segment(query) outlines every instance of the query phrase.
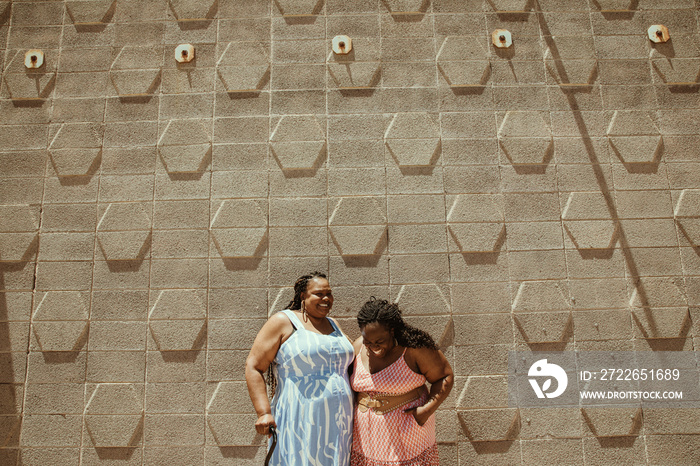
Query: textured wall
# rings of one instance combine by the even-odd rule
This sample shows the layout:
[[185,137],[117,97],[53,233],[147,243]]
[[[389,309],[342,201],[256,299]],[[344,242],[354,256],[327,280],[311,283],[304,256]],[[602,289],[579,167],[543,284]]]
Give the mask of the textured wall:
[[[437,417],[443,464],[700,463],[700,411],[616,409],[508,409],[505,376],[508,349],[693,350],[700,342],[700,39],[698,0],[108,0],[0,1],[0,289],[0,463],[8,465],[145,464],[261,464],[264,453],[243,379],[243,362],[254,336],[269,313],[284,306],[296,276],[315,269],[329,272],[336,296],[334,312],[350,335],[358,335],[352,316],[370,294],[398,300],[409,317],[438,338],[457,374],[454,390]],[[331,39],[340,33],[353,38],[354,52],[341,57],[331,53]],[[651,24],[667,25],[672,41],[656,46],[646,36]],[[513,47],[500,50],[491,45],[491,32],[500,27],[512,32]],[[44,66],[27,71],[23,54],[32,47],[45,51]],[[178,65],[173,49],[184,42],[195,45],[196,60]]]

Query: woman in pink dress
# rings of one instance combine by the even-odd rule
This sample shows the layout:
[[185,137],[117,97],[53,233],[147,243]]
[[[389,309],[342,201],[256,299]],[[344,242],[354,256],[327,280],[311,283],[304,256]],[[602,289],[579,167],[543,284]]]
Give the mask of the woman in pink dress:
[[[351,459],[350,466],[431,466],[439,464],[435,433],[435,411],[448,395],[453,385],[453,373],[450,365],[428,333],[406,324],[397,305],[384,300],[370,299],[361,309],[357,318],[362,335],[354,343],[356,356],[350,385],[357,394],[355,406]],[[431,384],[430,391],[425,386],[426,380]]]

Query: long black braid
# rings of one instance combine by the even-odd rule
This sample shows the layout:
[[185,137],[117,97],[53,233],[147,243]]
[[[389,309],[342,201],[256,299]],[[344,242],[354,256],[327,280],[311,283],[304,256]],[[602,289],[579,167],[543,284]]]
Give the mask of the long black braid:
[[[312,273],[299,277],[294,284],[294,296],[284,309],[295,310],[301,310],[302,295],[308,288],[309,282],[316,278],[328,279],[326,275],[317,271],[312,272]],[[268,387],[268,395],[271,399],[275,393],[277,383],[273,371],[273,363],[268,367],[266,380]]]
[[427,348],[437,350],[437,345],[431,336],[426,332],[410,325],[406,323],[402,317],[402,313],[397,304],[384,300],[378,299],[371,297],[362,307],[358,314],[357,318],[358,326],[362,329],[368,324],[375,322],[380,323],[388,329],[393,330],[398,344],[405,347],[416,348]]

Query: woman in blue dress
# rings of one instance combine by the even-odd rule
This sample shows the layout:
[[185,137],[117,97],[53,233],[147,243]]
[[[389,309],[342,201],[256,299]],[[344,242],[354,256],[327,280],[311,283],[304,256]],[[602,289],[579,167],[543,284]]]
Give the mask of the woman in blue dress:
[[[327,317],[333,305],[333,296],[327,277],[318,271],[298,278],[294,286],[295,297],[284,310],[271,316],[258,333],[246,362],[245,374],[250,396],[258,417],[255,426],[257,433],[269,435],[271,425],[277,429],[278,443],[270,461],[271,465],[298,466],[347,466],[350,458],[353,422],[353,394],[349,386],[348,369],[354,358],[353,346],[334,321]],[[270,369],[273,375],[267,380],[277,387],[271,403],[268,398],[264,374]]]

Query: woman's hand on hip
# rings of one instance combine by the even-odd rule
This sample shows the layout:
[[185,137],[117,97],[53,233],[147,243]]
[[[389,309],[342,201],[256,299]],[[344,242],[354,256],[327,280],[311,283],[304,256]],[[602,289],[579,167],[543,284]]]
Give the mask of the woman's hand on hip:
[[276,428],[277,426],[273,417],[271,414],[264,414],[258,418],[255,424],[256,432],[262,435],[266,434],[269,438],[271,436],[270,429],[271,426]]
[[431,414],[424,406],[417,407],[405,410],[405,412],[412,415],[418,424],[419,426],[423,426],[428,420]]

